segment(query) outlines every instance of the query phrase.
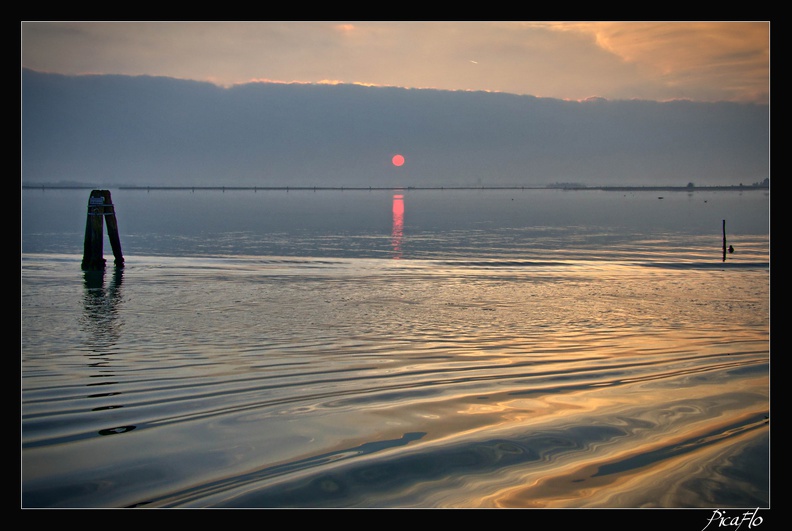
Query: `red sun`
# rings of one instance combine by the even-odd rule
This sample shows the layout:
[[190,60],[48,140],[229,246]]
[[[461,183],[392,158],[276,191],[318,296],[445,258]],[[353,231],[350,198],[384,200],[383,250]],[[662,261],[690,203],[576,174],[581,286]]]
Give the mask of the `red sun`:
[[402,166],[405,162],[405,158],[401,154],[397,154],[393,156],[392,161],[393,165],[398,167]]

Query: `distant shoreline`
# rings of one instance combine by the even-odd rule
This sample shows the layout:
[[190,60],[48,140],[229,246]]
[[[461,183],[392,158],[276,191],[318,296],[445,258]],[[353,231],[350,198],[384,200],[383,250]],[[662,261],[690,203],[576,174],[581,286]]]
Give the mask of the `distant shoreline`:
[[[574,191],[611,191],[622,192],[626,191],[679,192],[714,191],[730,191],[769,190],[769,186],[763,185],[754,185],[686,186],[533,186],[410,186],[405,187],[391,186],[244,186],[122,186],[108,187],[123,190],[167,191],[165,190],[216,191],[324,191],[330,190],[341,191],[378,191],[409,190],[514,190],[551,190]],[[91,185],[23,184],[22,189],[80,189],[89,190],[103,188]]]

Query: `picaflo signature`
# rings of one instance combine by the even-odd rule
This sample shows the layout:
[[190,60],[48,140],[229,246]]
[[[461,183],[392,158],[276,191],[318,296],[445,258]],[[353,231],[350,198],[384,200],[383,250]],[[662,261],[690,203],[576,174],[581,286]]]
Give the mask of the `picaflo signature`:
[[726,527],[730,527],[735,531],[739,529],[743,524],[747,523],[747,530],[759,526],[763,521],[762,517],[757,514],[759,509],[757,507],[753,512],[747,511],[739,515],[727,514],[727,511],[714,510],[708,521],[706,526],[701,530],[703,531],[710,527],[711,524],[716,523],[715,526],[719,528]]

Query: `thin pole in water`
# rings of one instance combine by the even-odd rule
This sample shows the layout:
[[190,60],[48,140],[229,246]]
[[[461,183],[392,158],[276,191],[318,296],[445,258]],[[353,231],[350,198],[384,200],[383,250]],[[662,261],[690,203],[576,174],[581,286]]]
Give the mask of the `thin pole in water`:
[[725,218],[722,223],[723,239],[723,261],[725,262],[726,258],[727,248],[726,231],[725,226],[726,220],[725,222]]

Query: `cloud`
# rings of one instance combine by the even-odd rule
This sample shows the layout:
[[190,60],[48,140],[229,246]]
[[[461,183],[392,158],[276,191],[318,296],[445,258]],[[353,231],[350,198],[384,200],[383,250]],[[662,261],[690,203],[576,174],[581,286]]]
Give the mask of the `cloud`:
[[226,86],[262,79],[314,83],[327,80],[368,85],[451,90],[484,90],[576,100],[598,95],[609,99],[692,99],[706,101],[726,100],[767,102],[769,82],[769,24],[765,23],[483,22],[343,22],[26,22],[22,24],[22,65],[36,70],[67,74],[96,73],[162,76],[207,81]]
[[696,98],[702,97],[714,87],[718,87],[719,100],[768,102],[769,84],[769,22],[669,22],[665,23],[649,22],[615,23],[595,23],[564,23],[551,25],[555,30],[575,32],[591,35],[599,47],[615,55],[625,62],[637,65],[653,79],[681,97]]
[[[767,105],[724,103],[617,101],[594,98],[581,102],[498,93],[312,84],[251,83],[224,88],[208,83],[147,76],[63,76],[23,70],[22,112],[23,183],[77,181],[111,185],[238,186],[541,186],[555,182],[578,182],[591,185],[640,185],[733,184],[758,182],[769,176],[769,110]],[[410,163],[395,173],[390,159],[394,153],[403,153]]]

